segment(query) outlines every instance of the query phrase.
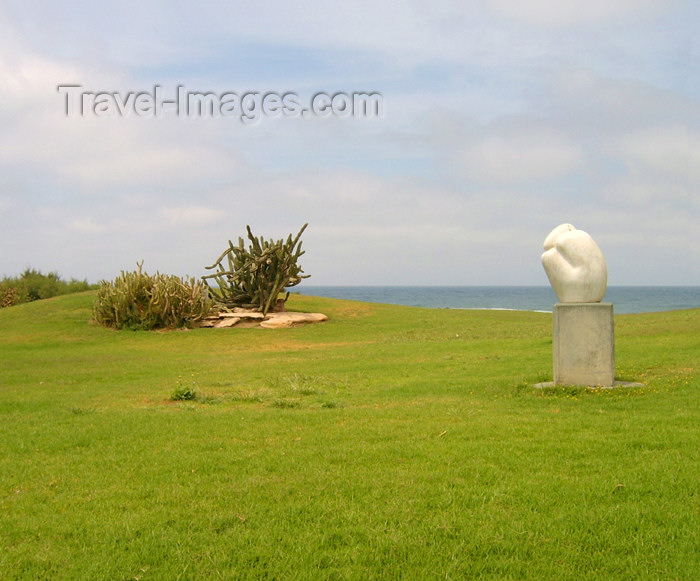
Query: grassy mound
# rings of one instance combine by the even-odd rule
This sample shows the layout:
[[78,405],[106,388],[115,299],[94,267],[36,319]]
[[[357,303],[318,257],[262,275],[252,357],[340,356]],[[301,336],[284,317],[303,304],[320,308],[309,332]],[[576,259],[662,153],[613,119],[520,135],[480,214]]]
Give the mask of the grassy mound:
[[[433,310],[291,295],[287,309],[327,313],[329,323],[280,330],[232,329],[132,333],[109,330],[90,322],[94,291],[0,309],[0,567],[3,579],[616,579],[639,578],[692,579],[700,567],[700,512],[698,491],[700,422],[698,366],[700,310],[616,316],[617,379],[643,382],[645,387],[619,390],[535,389],[532,384],[551,379],[551,314],[522,312]],[[196,398],[172,398],[177,389],[192,391]]]

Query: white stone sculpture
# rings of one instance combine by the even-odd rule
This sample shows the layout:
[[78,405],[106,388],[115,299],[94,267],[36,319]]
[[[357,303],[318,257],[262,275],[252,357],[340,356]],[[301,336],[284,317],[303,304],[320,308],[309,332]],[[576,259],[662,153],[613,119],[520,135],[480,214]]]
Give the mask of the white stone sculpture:
[[555,292],[562,303],[599,303],[605,295],[607,284],[607,266],[601,250],[589,234],[576,228],[570,224],[561,224],[551,231],[544,241],[544,252],[541,257],[544,268]]

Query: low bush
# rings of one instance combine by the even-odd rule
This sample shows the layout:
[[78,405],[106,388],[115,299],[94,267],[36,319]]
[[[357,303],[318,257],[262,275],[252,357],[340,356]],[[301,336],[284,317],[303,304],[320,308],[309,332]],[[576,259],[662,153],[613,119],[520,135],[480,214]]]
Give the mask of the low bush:
[[76,279],[64,282],[56,272],[44,274],[39,271],[27,268],[19,277],[3,277],[0,281],[0,308],[52,297],[62,295],[89,290],[97,285],[89,285],[86,280],[81,281]]
[[197,394],[196,390],[192,387],[188,386],[177,386],[173,392],[170,399],[173,401],[191,401],[197,399]]
[[194,380],[186,381],[180,376],[176,382],[176,386],[170,397],[170,401],[191,401],[199,398],[197,382]]
[[185,327],[207,315],[211,309],[211,303],[206,285],[192,278],[182,279],[178,276],[161,274],[149,275],[143,271],[141,262],[135,272],[124,272],[112,282],[101,281],[93,309],[95,321],[104,326],[119,329],[147,330],[159,328],[172,328]]

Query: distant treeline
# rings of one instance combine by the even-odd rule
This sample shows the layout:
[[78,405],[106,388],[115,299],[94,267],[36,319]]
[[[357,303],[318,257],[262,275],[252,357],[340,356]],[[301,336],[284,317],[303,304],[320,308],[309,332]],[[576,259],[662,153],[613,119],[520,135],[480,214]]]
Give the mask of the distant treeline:
[[0,308],[6,307],[37,300],[50,298],[55,296],[95,289],[99,285],[89,285],[85,279],[81,281],[73,278],[68,281],[61,280],[60,276],[55,272],[44,274],[39,271],[27,268],[19,277],[3,277],[0,281]]

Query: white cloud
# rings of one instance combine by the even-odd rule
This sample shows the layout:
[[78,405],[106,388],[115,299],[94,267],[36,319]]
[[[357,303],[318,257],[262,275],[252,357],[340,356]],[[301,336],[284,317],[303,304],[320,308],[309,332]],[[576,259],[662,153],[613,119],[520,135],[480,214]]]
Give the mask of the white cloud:
[[488,4],[498,13],[506,17],[527,25],[534,26],[548,27],[578,25],[600,22],[622,17],[631,13],[645,12],[651,9],[659,10],[666,4],[673,3],[669,1],[639,0],[531,0],[524,2],[520,0],[487,0]]
[[69,224],[69,229],[80,234],[95,235],[101,235],[108,231],[108,228],[103,224],[98,224],[91,216],[86,218],[79,218],[72,220]]
[[691,130],[686,126],[666,126],[648,127],[619,137],[617,141],[619,152],[623,160],[633,173],[642,175],[655,174],[686,184],[697,192],[700,187],[700,132]]
[[55,88],[65,81],[67,68],[46,60],[28,59],[26,66],[5,69],[4,86],[11,97],[3,106],[1,115],[6,118],[5,129],[0,137],[0,155],[3,163],[28,168],[35,172],[49,173],[64,187],[92,193],[111,189],[144,187],[173,188],[191,187],[231,178],[246,170],[240,153],[222,145],[222,138],[227,128],[204,123],[195,125],[188,119],[172,118],[168,119],[76,116],[65,117],[62,99]]
[[673,87],[663,88],[626,75],[618,77],[608,77],[585,67],[557,69],[548,79],[545,98],[538,104],[537,111],[543,115],[547,113],[583,135],[593,132],[630,132],[656,125],[687,125],[699,116],[697,98]]
[[579,167],[583,161],[584,153],[571,139],[545,127],[534,126],[529,128],[522,127],[491,132],[481,140],[466,147],[458,153],[454,161],[455,172],[465,179],[489,185],[524,184],[537,181],[548,182],[562,179]]
[[172,226],[189,226],[210,225],[222,219],[222,212],[212,208],[200,206],[185,206],[183,207],[169,207],[163,208],[160,212],[161,216]]

